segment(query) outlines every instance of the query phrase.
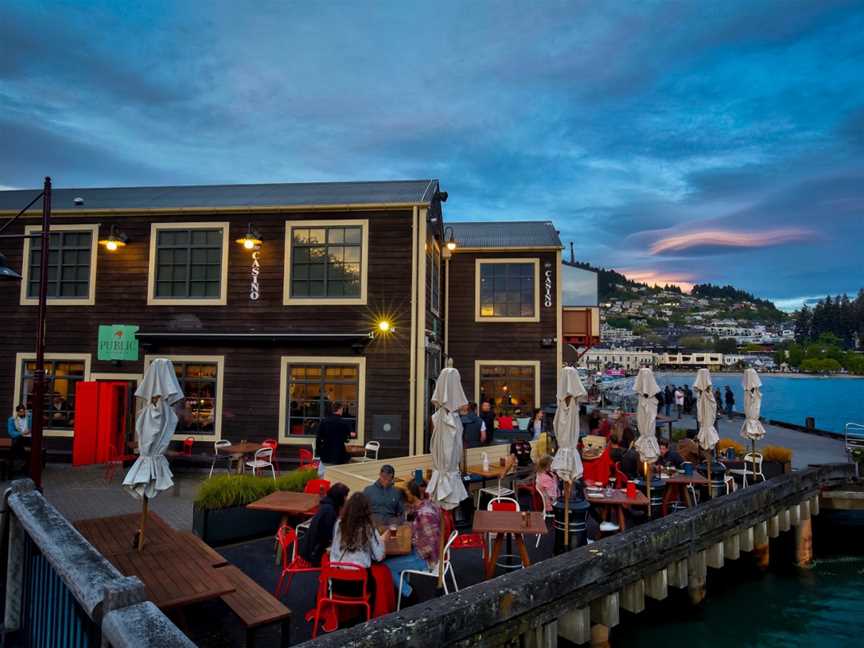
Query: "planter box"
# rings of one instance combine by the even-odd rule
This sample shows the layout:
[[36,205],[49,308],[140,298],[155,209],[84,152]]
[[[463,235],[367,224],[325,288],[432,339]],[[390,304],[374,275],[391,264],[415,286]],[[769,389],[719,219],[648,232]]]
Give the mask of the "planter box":
[[244,506],[240,506],[221,509],[204,509],[194,504],[193,511],[193,531],[209,545],[216,546],[274,535],[278,529],[281,519],[281,514],[273,512],[249,510]]

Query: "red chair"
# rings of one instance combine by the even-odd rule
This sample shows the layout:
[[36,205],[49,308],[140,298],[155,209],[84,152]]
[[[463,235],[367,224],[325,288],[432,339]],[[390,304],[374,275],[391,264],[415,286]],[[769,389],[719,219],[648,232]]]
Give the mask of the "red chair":
[[295,530],[287,525],[282,525],[276,535],[282,556],[282,564],[281,573],[274,594],[277,599],[284,593],[288,593],[294,574],[301,573],[321,572],[321,568],[312,566],[298,554],[298,540]]
[[330,481],[323,479],[312,479],[305,484],[304,493],[311,494],[319,494],[323,496],[329,489],[331,484]]
[[482,536],[480,533],[467,533],[458,535],[451,545],[451,550],[459,550],[480,549],[484,565],[486,563],[487,551],[486,545]]
[[183,447],[182,454],[185,456],[192,456],[192,450],[195,439],[192,437],[187,437],[183,442]]
[[299,452],[300,465],[299,470],[312,469],[318,470],[320,461],[315,458],[313,452],[307,449],[301,448]]
[[[367,570],[359,565],[351,563],[335,562],[322,567],[321,579],[327,584],[327,592],[317,602],[313,624],[312,639],[317,638],[318,628],[322,612],[327,605],[331,605],[336,611],[340,607],[360,607],[365,609],[367,622],[371,617],[370,594],[368,590]],[[357,595],[349,595],[333,593],[333,583],[361,583],[361,593]]]
[[275,472],[278,476],[279,472],[279,465],[276,458],[276,455],[278,447],[278,441],[271,438],[266,438],[262,443],[262,447],[271,448],[273,452],[272,451],[271,461],[273,464]]
[[531,499],[531,510],[536,511],[545,512],[545,506],[542,497],[536,487],[535,483],[533,482],[523,482],[516,484],[516,498],[518,502],[519,494],[527,494]]
[[106,464],[105,481],[109,483],[113,481],[116,469],[123,466],[124,462],[133,461],[137,459],[138,455],[130,453],[119,452],[115,445],[111,444],[109,451],[109,459]]

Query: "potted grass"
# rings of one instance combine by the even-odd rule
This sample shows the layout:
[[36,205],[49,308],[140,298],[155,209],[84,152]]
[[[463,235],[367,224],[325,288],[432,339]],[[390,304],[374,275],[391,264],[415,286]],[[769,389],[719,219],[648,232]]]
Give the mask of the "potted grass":
[[767,479],[791,472],[791,461],[793,453],[791,449],[779,446],[765,446],[761,448],[757,447],[757,452],[761,453],[763,457],[763,473]]
[[193,531],[212,547],[271,534],[278,528],[281,516],[277,513],[246,509],[247,505],[277,490],[302,492],[307,482],[317,476],[317,470],[293,470],[280,476],[274,481],[272,477],[245,475],[220,475],[206,480],[199,488],[193,507]]

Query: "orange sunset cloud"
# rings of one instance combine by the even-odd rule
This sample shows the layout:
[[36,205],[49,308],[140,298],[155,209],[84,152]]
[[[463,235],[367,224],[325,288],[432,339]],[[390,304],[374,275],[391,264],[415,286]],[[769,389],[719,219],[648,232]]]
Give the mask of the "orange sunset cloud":
[[813,236],[813,232],[802,228],[779,228],[757,232],[746,232],[715,230],[709,230],[665,237],[652,244],[651,249],[652,254],[681,251],[696,247],[727,247],[754,248],[770,246],[791,242],[805,240]]

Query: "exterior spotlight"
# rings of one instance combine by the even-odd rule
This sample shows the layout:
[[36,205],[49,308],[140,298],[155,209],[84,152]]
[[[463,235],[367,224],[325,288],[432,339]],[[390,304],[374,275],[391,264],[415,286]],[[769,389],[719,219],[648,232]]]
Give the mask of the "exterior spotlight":
[[[455,239],[452,227],[448,226],[445,230],[444,234],[446,239],[446,248],[451,252],[455,251],[457,247],[457,243]],[[446,235],[449,230],[449,237]]]
[[382,333],[388,333],[392,331],[392,327],[391,323],[387,320],[380,320],[377,324],[378,330]]
[[236,240],[236,242],[242,245],[246,250],[252,250],[261,245],[262,241],[258,232],[254,230],[251,223],[249,223],[247,230],[243,237]]
[[98,241],[99,244],[104,246],[108,251],[113,252],[126,245],[128,241],[128,237],[123,233],[117,230],[115,225],[111,225],[108,237]]

